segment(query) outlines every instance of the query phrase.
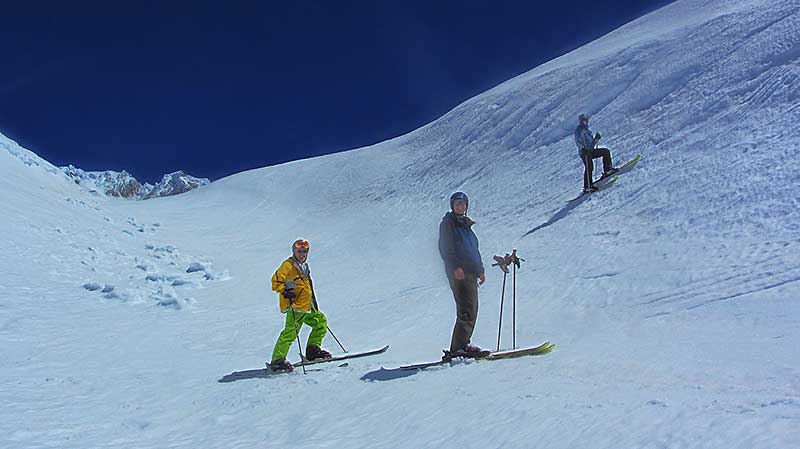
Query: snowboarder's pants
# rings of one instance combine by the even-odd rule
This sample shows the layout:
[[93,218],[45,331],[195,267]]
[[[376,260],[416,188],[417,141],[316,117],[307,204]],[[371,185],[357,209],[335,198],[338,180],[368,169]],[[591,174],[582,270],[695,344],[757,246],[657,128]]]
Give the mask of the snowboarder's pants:
[[321,346],[322,341],[327,331],[327,320],[325,316],[322,312],[315,310],[307,312],[302,312],[290,309],[286,313],[285,327],[279,336],[273,351],[271,360],[274,361],[286,357],[300,330],[303,324],[309,325],[312,329],[307,341],[307,345]]
[[593,159],[602,157],[603,161],[603,166],[604,172],[609,170],[613,167],[610,150],[606,148],[598,148],[594,149],[581,149],[581,157],[585,166],[584,177],[584,188],[587,189],[593,184],[593,171],[594,170]]
[[475,275],[465,272],[463,280],[450,279],[450,286],[453,293],[456,304],[456,311],[457,315],[451,341],[450,350],[452,352],[465,348],[470,343],[477,317],[478,309],[478,288],[477,279]]

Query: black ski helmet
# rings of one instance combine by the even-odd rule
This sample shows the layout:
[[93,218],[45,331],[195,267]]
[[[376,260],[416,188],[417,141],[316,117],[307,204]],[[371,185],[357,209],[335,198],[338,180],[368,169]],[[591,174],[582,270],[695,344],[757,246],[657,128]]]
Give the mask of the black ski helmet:
[[578,118],[580,123],[581,122],[585,120],[586,121],[587,121],[591,118],[590,117],[589,115],[585,113],[581,113]]
[[469,199],[467,195],[463,192],[458,191],[452,194],[450,198],[450,206],[451,210],[453,210],[454,202],[457,200],[463,200],[466,204],[468,210],[469,204]]

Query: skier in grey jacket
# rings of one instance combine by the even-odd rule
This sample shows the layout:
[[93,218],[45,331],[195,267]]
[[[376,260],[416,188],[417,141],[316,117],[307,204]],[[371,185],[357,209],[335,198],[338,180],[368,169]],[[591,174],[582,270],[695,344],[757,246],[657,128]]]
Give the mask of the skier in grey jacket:
[[444,353],[443,361],[454,357],[471,357],[475,358],[488,356],[490,352],[472,344],[471,339],[477,318],[478,308],[478,286],[485,282],[485,272],[480,253],[478,239],[471,227],[475,224],[466,214],[469,203],[467,195],[462,192],[455,192],[450,199],[450,211],[442,219],[439,229],[439,250],[456,304],[456,319],[449,352]]
[[586,114],[579,114],[579,123],[574,132],[574,138],[578,151],[580,157],[584,164],[584,193],[588,193],[598,190],[593,184],[593,159],[598,158],[603,158],[603,178],[615,173],[618,169],[613,167],[611,154],[609,149],[605,148],[597,148],[597,144],[601,137],[597,132],[593,137],[591,131],[588,126],[590,116]]

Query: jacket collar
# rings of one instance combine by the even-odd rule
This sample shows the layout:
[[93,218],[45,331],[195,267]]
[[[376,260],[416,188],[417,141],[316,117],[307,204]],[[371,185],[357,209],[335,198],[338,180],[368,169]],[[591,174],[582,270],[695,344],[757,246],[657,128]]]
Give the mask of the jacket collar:
[[308,263],[306,262],[302,263],[293,256],[292,255],[289,259],[291,262],[300,272],[305,274],[305,273],[309,271],[308,268]]
[[476,223],[471,218],[466,215],[457,215],[453,212],[449,211],[445,216],[453,222],[457,226],[461,226],[470,228]]

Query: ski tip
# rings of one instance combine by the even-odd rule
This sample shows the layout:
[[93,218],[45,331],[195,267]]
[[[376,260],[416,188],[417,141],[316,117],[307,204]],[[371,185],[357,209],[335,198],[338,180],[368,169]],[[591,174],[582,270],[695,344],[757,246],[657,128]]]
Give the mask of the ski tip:
[[537,352],[540,354],[545,354],[549,353],[554,350],[554,349],[556,345],[549,342],[547,343],[549,344],[541,346],[540,348]]

